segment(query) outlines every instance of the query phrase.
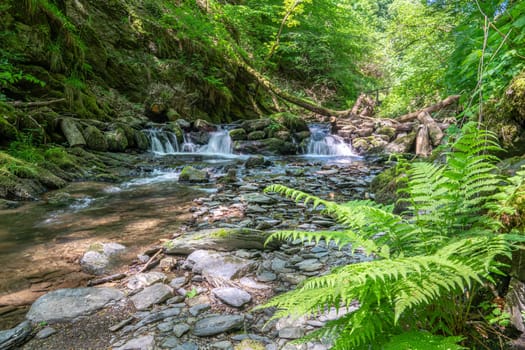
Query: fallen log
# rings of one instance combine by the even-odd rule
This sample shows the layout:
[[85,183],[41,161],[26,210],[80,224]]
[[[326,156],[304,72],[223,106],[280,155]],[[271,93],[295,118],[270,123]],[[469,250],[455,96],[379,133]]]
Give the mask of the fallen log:
[[439,102],[435,104],[417,111],[406,114],[399,117],[396,120],[402,123],[405,122],[411,121],[417,118],[419,114],[425,112],[429,114],[440,110],[448,106],[456,103],[459,101],[460,95],[452,95]]
[[63,102],[65,101],[65,98],[60,98],[58,99],[49,100],[43,101],[37,101],[31,102],[17,101],[9,102],[12,106],[19,107],[40,107],[45,106],[56,103]]
[[126,275],[128,274],[120,273],[118,274],[116,274],[101,278],[89,281],[87,284],[88,287],[102,284],[122,279],[128,276]]
[[428,112],[421,112],[417,118],[421,124],[426,125],[428,129],[428,133],[433,146],[435,147],[439,145],[444,136],[444,134],[439,126],[431,116]]
[[416,138],[416,155],[419,156],[423,157],[427,157],[431,154],[432,148],[429,136],[428,127],[424,124],[423,124],[419,126],[419,127]]

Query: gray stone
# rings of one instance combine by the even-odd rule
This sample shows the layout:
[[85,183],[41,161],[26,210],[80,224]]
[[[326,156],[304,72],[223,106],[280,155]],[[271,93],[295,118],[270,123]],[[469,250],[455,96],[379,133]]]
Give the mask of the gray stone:
[[255,280],[249,277],[244,277],[239,280],[239,281],[242,285],[248,288],[258,290],[270,289],[271,287],[265,284],[256,282]]
[[322,264],[316,259],[309,259],[301,262],[295,265],[298,268],[303,271],[311,272],[313,271],[317,271],[323,268],[323,264]]
[[175,336],[179,338],[190,330],[191,328],[188,324],[184,323],[182,323],[175,325],[173,328],[173,332]]
[[208,182],[209,180],[209,175],[206,171],[197,169],[191,166],[187,166],[185,167],[184,167],[179,176],[179,181],[182,182],[192,182],[190,183]]
[[211,349],[226,350],[233,350],[233,344],[229,341],[221,341],[213,343],[210,346]]
[[129,340],[128,342],[123,345],[122,346],[113,348],[113,350],[153,350],[155,349],[155,345],[154,336],[150,335],[145,335],[147,336],[144,336]]
[[302,282],[306,279],[306,276],[294,273],[284,273],[280,275],[281,280],[285,282],[287,282],[291,284],[296,285]]
[[208,303],[204,303],[206,304],[198,304],[193,306],[189,309],[189,313],[193,316],[197,316],[203,312],[208,310],[211,309],[211,305]]
[[202,250],[198,250],[189,255],[186,261],[192,265],[192,269],[194,273],[198,273],[210,278],[220,278],[228,280],[239,278],[250,271],[256,266],[255,262],[233,256],[226,254]]
[[198,320],[193,330],[193,334],[197,336],[204,337],[211,336],[232,330],[236,330],[241,328],[244,322],[244,317],[241,315],[215,315],[202,319]]
[[143,310],[147,309],[152,306],[163,302],[170,298],[173,294],[172,289],[168,286],[162,283],[158,283],[146,288],[142,291],[138,293],[130,298],[134,304],[137,310]]
[[23,344],[26,340],[31,334],[32,328],[31,323],[27,321],[24,321],[17,326],[11,329],[0,331],[0,349],[5,350],[17,347],[19,345]]
[[163,320],[170,317],[177,316],[181,313],[181,309],[177,307],[174,307],[167,309],[157,312],[150,313],[146,313],[145,317],[139,321],[136,325],[134,325],[133,329],[138,329],[149,324]]
[[170,282],[170,286],[176,290],[184,286],[185,285],[187,280],[186,277],[182,276],[183,277],[177,277],[171,280],[173,281]]
[[112,242],[108,242],[110,243],[104,243],[103,246],[103,254],[109,257],[113,255],[119,254],[125,251],[126,247],[120,244]]
[[156,283],[160,282],[164,282],[166,279],[166,274],[159,272],[150,272],[146,273],[139,273],[135,275],[130,278],[127,284],[127,288],[134,290],[150,286]]
[[99,275],[104,274],[108,265],[109,265],[109,261],[106,255],[100,253],[95,251],[87,251],[80,260],[80,264],[83,271],[90,274]]
[[268,271],[264,271],[262,272],[256,276],[256,279],[261,282],[269,282],[274,281],[277,279],[277,275],[275,273]]
[[179,345],[180,345],[180,341],[175,337],[167,337],[162,344],[162,347],[172,349],[170,348],[174,348]]
[[74,289],[61,289],[45,294],[34,302],[26,316],[27,319],[34,322],[58,322],[70,320],[82,315],[88,315],[102,308],[110,302],[116,300],[121,300],[125,295],[117,289],[109,288],[76,288]]
[[248,193],[242,195],[241,198],[250,204],[272,204],[276,202],[276,200],[270,197],[263,194],[257,193]]
[[197,350],[199,349],[198,345],[192,342],[187,342],[183,344],[176,347],[175,350]]
[[157,326],[157,328],[160,332],[165,333],[171,331],[173,327],[173,321],[164,321],[166,322],[159,323]]
[[54,328],[50,327],[45,327],[36,334],[36,338],[40,339],[44,339],[49,337],[57,332]]
[[297,339],[302,337],[305,333],[304,329],[295,327],[285,327],[287,328],[280,329],[279,332],[279,336],[280,338],[289,339]]
[[212,293],[219,299],[226,304],[235,307],[240,307],[245,304],[250,302],[252,298],[250,294],[245,291],[241,289],[230,287],[225,287],[223,288],[216,288],[212,290]]

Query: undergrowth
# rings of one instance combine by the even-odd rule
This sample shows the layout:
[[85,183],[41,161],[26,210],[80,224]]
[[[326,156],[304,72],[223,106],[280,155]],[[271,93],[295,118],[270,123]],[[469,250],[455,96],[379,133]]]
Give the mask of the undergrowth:
[[[509,180],[498,175],[495,163],[497,158],[490,153],[500,149],[493,133],[477,128],[476,124],[469,123],[463,128],[462,133],[451,145],[442,164],[421,162],[402,165],[408,167],[404,199],[408,202],[408,210],[401,215],[393,214],[391,206],[383,206],[371,201],[355,201],[339,204],[281,185],[270,185],[265,192],[276,192],[299,203],[304,203],[333,217],[347,228],[340,231],[307,232],[301,231],[280,231],[272,234],[269,239],[297,239],[333,241],[341,247],[350,244],[353,249],[360,247],[376,258],[372,261],[352,264],[334,269],[327,275],[308,279],[292,291],[274,298],[262,307],[277,307],[275,318],[304,315],[315,316],[331,308],[346,310],[340,318],[329,322],[322,328],[306,336],[305,340],[315,338],[330,339],[333,343],[333,349],[427,349],[430,343],[433,349],[463,349],[465,344],[474,346],[502,338],[503,323],[494,316],[502,313],[480,302],[490,300],[487,286],[497,284],[507,267],[503,262],[511,258],[512,252],[523,240],[522,231],[514,230],[502,234],[501,215],[514,215],[516,210],[508,199],[523,193],[525,170]],[[351,312],[348,308],[357,301],[359,308]]]

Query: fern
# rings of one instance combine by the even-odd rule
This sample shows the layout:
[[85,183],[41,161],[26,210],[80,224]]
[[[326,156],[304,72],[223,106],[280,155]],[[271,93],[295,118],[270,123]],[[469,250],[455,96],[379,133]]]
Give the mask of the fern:
[[[487,152],[499,150],[493,134],[467,123],[462,134],[451,146],[444,164],[413,163],[407,172],[405,193],[410,204],[409,210],[403,216],[392,213],[392,209],[367,201],[355,201],[339,204],[281,185],[270,185],[265,191],[277,193],[330,215],[347,228],[340,231],[307,232],[301,231],[282,231],[273,233],[268,239],[302,239],[318,242],[322,239],[334,242],[340,246],[352,244],[352,249],[362,246],[367,253],[376,256],[375,260],[337,268],[326,275],[309,279],[300,284],[297,289],[274,298],[262,307],[277,307],[274,317],[307,315],[315,316],[333,307],[347,311],[344,316],[326,324],[324,328],[308,335],[307,339],[318,337],[332,340],[334,349],[366,349],[381,345],[385,349],[409,348],[420,349],[423,343],[416,335],[428,341],[436,349],[463,349],[457,343],[462,337],[456,337],[465,326],[456,324],[464,321],[469,314],[475,286],[494,281],[494,275],[504,275],[502,257],[510,258],[517,244],[525,240],[522,235],[496,234],[501,227],[497,214],[512,212],[510,202],[504,200],[503,193],[513,199],[524,193],[525,170],[506,182],[497,174],[494,162],[496,158]],[[357,301],[359,308],[353,308]]]

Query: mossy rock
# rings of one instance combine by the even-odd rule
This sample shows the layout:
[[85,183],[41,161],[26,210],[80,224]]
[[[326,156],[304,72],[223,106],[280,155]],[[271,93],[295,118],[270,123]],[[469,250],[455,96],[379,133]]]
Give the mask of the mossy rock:
[[301,117],[289,112],[282,112],[276,113],[271,115],[270,118],[283,125],[289,130],[293,132],[309,131],[307,123]]
[[385,150],[390,153],[396,153],[400,154],[407,153],[414,151],[415,145],[416,134],[417,133],[413,132],[408,134],[399,136],[385,147]]
[[289,131],[285,130],[282,130],[275,132],[273,136],[274,137],[282,140],[287,141],[291,140],[291,135]]
[[407,209],[408,204],[398,200],[402,198],[406,198],[406,195],[400,194],[399,190],[406,188],[406,183],[403,179],[405,175],[397,172],[396,167],[392,167],[383,171],[374,178],[370,184],[370,190],[374,195],[374,200],[379,203],[388,205],[393,204],[395,205],[394,210],[396,213],[400,213]]
[[179,181],[182,182],[201,183],[208,182],[209,180],[209,175],[206,171],[194,168],[195,167],[189,166],[185,166],[179,176]]
[[258,131],[253,131],[248,134],[247,137],[248,140],[260,140],[265,138],[266,136],[266,135],[265,131],[261,130],[256,130]]
[[302,131],[294,133],[294,138],[299,142],[303,141],[303,140],[307,139],[311,136],[311,132],[309,131]]
[[250,339],[243,339],[239,344],[235,345],[234,350],[264,350],[266,349],[265,344],[259,341]]
[[166,124],[167,129],[175,134],[178,142],[179,142],[179,144],[183,142],[184,138],[183,129],[182,131],[181,125],[177,122],[171,122]]
[[267,139],[261,140],[265,147],[266,153],[274,154],[287,155],[292,155],[297,154],[297,145],[291,142],[284,141],[280,139],[274,138],[269,138]]
[[375,133],[381,135],[385,135],[388,137],[388,141],[389,141],[394,137],[396,133],[396,129],[392,127],[388,126],[381,126],[375,130]]
[[107,151],[109,147],[104,133],[97,128],[93,126],[87,126],[83,131],[83,135],[86,142],[87,147],[92,150],[99,151]]
[[200,119],[196,119],[193,124],[193,128],[198,131],[211,132],[215,131],[217,129],[216,126],[206,120]]
[[148,150],[150,146],[150,145],[149,141],[146,135],[142,131],[138,130],[134,130],[134,138],[136,147],[140,150]]
[[268,118],[263,118],[259,119],[249,120],[244,121],[241,125],[242,128],[246,130],[247,133],[250,133],[254,131],[264,130],[267,127],[272,123],[272,120]]
[[16,140],[17,138],[18,133],[16,128],[7,121],[4,117],[0,116],[0,143],[5,144],[9,143],[8,142]]
[[234,141],[242,140],[246,140],[247,136],[247,135],[246,131],[242,128],[237,128],[229,131],[230,138]]
[[114,127],[121,129],[125,134],[127,141],[127,148],[132,148],[136,146],[135,143],[135,131],[132,127],[125,123],[116,123]]
[[366,154],[376,154],[384,152],[385,148],[388,143],[387,141],[378,136],[370,136],[364,137],[356,138],[352,140],[352,144],[353,148],[361,154],[365,153]]
[[105,132],[105,136],[108,144],[108,150],[114,152],[124,152],[128,147],[128,142],[125,131],[120,128],[116,128],[114,131]]

